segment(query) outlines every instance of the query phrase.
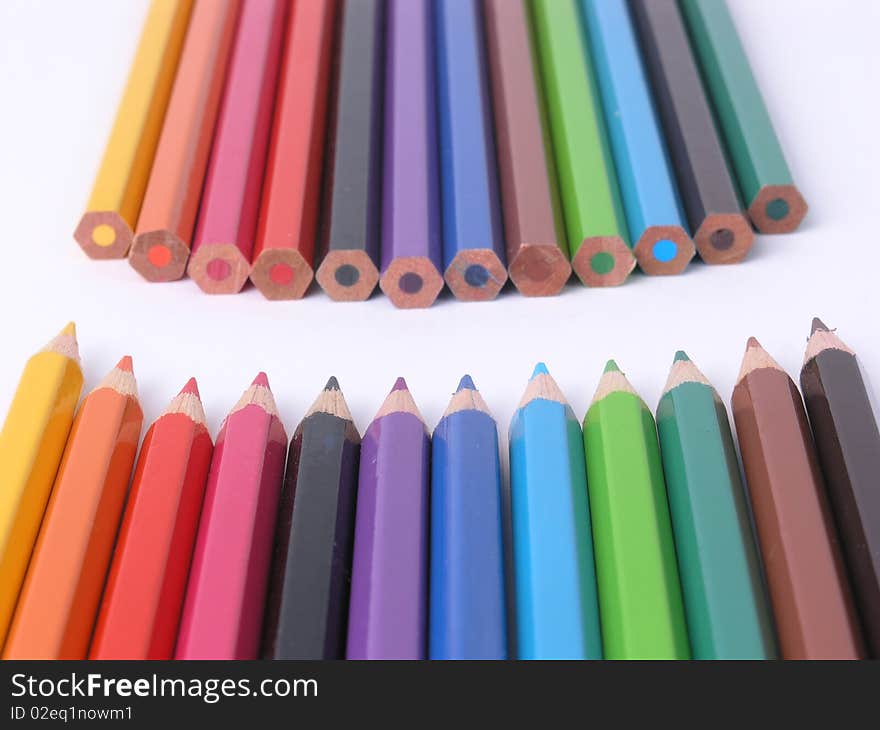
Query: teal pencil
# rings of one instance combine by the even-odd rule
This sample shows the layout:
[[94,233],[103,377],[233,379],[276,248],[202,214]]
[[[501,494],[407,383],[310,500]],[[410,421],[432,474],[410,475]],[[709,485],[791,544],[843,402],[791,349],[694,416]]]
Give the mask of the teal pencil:
[[715,390],[684,352],[678,352],[657,410],[657,424],[693,659],[770,659],[776,656],[769,611],[761,580],[759,564],[726,410]]

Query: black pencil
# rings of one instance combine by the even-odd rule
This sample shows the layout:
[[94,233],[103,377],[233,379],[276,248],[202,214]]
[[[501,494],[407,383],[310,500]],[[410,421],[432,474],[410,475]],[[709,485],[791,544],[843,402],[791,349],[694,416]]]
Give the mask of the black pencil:
[[274,558],[265,618],[262,657],[269,659],[344,659],[351,572],[355,507],[360,448],[360,439],[336,379],[332,377],[294,434],[289,448],[287,470],[279,511]]
[[800,380],[821,464],[868,644],[873,658],[880,658],[880,483],[880,434],[867,388],[855,353],[819,320],[814,319]]
[[655,101],[665,134],[670,157],[675,168],[680,193],[694,241],[702,259],[711,264],[734,263],[746,256],[754,241],[753,230],[742,210],[734,182],[727,164],[721,140],[715,126],[709,104],[689,42],[685,26],[676,0],[630,0],[633,18],[637,28],[646,69],[650,78]]
[[328,129],[327,162],[321,263],[315,275],[320,286],[335,301],[355,301],[368,299],[379,279],[382,139],[382,113],[384,70],[384,0],[344,0],[341,10],[342,14],[337,64],[331,102],[331,117]]

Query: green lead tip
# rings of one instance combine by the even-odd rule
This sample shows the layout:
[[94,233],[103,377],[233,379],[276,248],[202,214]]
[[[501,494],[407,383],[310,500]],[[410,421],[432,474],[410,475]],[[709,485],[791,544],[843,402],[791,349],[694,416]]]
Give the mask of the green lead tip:
[[613,359],[609,359],[606,365],[603,372],[605,373],[612,372],[620,372],[620,369],[617,364]]
[[531,378],[532,379],[540,375],[549,375],[549,372],[546,366],[543,362],[538,362],[533,371]]
[[682,350],[678,350],[675,354],[674,358],[674,362],[684,361],[689,363],[690,359],[686,352]]

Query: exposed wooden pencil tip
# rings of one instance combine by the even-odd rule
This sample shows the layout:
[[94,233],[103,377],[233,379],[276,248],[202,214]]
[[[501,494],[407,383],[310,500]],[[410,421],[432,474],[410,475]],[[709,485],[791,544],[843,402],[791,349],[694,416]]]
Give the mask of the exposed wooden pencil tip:
[[830,331],[828,327],[818,318],[814,317],[812,321],[811,334],[813,334],[819,331]]
[[335,376],[331,376],[328,380],[324,388],[325,391],[336,391],[341,390],[337,379]]
[[67,336],[75,338],[76,336],[76,328],[75,323],[71,321],[63,328],[59,334],[59,336]]
[[187,382],[178,395],[190,394],[200,399],[200,394],[197,383],[196,379],[192,376]]
[[748,341],[746,350],[744,354],[739,375],[736,382],[738,383],[753,371],[764,368],[783,370],[775,360],[766,351],[756,338],[751,337]]
[[686,352],[682,350],[678,350],[675,354],[674,358],[674,362],[679,362],[681,361],[690,362],[690,359]]
[[117,364],[115,368],[124,372],[133,372],[133,364],[131,356],[125,355]]
[[747,344],[746,349],[758,348],[763,349],[759,341],[753,336],[747,340]]
[[550,375],[546,365],[542,361],[536,364],[530,379],[534,379],[536,377],[540,375]]
[[612,359],[607,362],[599,382],[591,404],[595,403],[612,393],[620,391],[630,393],[639,397],[638,394],[620,369],[615,360]]
[[403,377],[398,377],[393,386],[390,392],[401,391],[407,391],[408,389],[407,383]]
[[252,383],[253,386],[260,386],[270,390],[269,382],[267,376],[264,372],[260,372],[255,378]]
[[607,361],[607,362],[605,367],[603,371],[604,373],[613,372],[621,372],[619,367],[613,358]]
[[461,379],[457,388],[456,392],[460,392],[463,390],[477,390],[475,385],[470,375],[465,374]]

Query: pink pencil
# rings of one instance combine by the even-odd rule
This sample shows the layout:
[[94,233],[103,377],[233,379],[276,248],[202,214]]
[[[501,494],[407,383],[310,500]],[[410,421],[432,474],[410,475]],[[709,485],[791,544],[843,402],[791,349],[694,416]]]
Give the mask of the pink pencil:
[[177,659],[256,659],[258,652],[277,508],[284,468],[287,439],[265,373],[260,373],[226,418],[217,437],[185,600],[175,655]]
[[278,70],[280,61],[284,23],[290,0],[245,0],[232,53],[221,110],[218,119],[188,271],[190,275],[206,293],[238,293],[249,275],[256,228]]

